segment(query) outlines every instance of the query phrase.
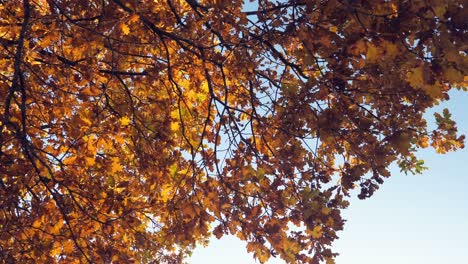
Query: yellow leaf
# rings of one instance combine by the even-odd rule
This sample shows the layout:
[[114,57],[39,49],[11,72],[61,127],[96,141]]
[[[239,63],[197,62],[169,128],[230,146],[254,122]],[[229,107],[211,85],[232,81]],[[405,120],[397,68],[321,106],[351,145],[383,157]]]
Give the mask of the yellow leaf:
[[87,166],[93,166],[95,163],[95,158],[93,157],[85,157],[85,161]]
[[165,200],[165,202],[169,200],[172,188],[171,189],[171,185],[167,184],[163,186],[161,192],[161,197],[164,202]]
[[86,117],[83,117],[82,115],[81,120],[85,123],[87,123],[85,124],[89,126],[92,125],[92,123],[90,119]]
[[448,67],[444,72],[444,74],[448,81],[454,83],[458,83],[463,81],[464,80],[464,76],[463,73],[457,70],[452,67]]
[[323,234],[322,227],[323,226],[315,226],[313,229],[311,235],[312,233],[313,238],[317,239],[321,238]]
[[371,62],[375,62],[379,60],[379,51],[377,47],[374,44],[370,43],[369,43],[367,48],[366,59],[367,61]]
[[124,116],[119,120],[121,125],[122,126],[126,126],[130,124],[131,120],[128,118],[130,117]]
[[243,121],[249,120],[251,117],[249,114],[245,113],[241,113],[240,116],[240,120]]
[[241,232],[238,232],[236,235],[238,238],[244,241],[246,240],[246,239],[245,235]]
[[301,248],[300,244],[298,242],[289,240],[290,239],[286,239],[285,241],[284,239],[283,246],[285,251],[289,251],[294,255],[300,252]]
[[62,223],[64,222],[59,220],[51,229],[51,233],[54,234],[58,234],[64,223]]
[[75,156],[72,156],[65,158],[63,161],[64,164],[67,165],[73,164],[76,161],[77,157]]
[[122,241],[125,243],[128,243],[130,240],[131,239],[127,233],[123,233],[122,237]]
[[429,145],[428,140],[429,142],[429,138],[425,136],[426,137],[421,138],[419,144],[422,148],[427,148]]
[[112,158],[111,173],[114,173],[119,172],[123,170],[123,166],[120,163],[120,161],[118,157],[114,157]]
[[423,68],[421,67],[417,67],[410,71],[406,74],[406,79],[412,88],[420,88],[424,85]]
[[427,75],[425,79],[425,73],[427,73],[423,67],[424,66],[420,66],[413,69],[406,74],[406,80],[410,85],[412,87],[416,89],[422,89],[428,95],[433,98],[440,98],[442,95],[442,89],[441,84],[440,82],[436,82],[432,84],[428,83],[429,81]]
[[120,23],[120,28],[122,32],[124,35],[128,35],[130,33],[130,29],[127,24],[122,23],[121,25]]
[[41,219],[37,219],[32,225],[32,227],[37,228],[39,228],[42,224],[42,223]]
[[258,259],[261,262],[259,263],[264,263],[268,260],[270,256],[269,252],[265,251],[260,248],[258,248],[255,252],[256,254],[255,255]]
[[53,243],[53,248],[50,253],[52,256],[56,256],[60,254],[62,251],[62,247],[60,242],[57,241]]
[[391,3],[391,6],[392,12],[397,13],[398,12],[398,8],[397,5],[394,4],[396,3]]
[[116,135],[115,134],[114,139],[118,144],[123,144],[125,141],[126,140],[122,137],[118,135]]
[[172,131],[178,131],[179,129],[179,123],[177,122],[171,122],[171,123],[170,127]]

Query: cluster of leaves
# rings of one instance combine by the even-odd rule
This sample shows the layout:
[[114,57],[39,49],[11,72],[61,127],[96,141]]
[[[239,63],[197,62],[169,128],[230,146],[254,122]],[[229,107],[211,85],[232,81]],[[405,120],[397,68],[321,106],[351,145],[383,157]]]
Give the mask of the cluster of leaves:
[[0,257],[7,263],[180,263],[197,243],[205,243],[210,236],[235,235],[247,242],[247,250],[263,263],[272,256],[278,256],[290,263],[334,263],[331,246],[344,222],[339,212],[348,205],[347,197],[352,189],[360,191],[359,198],[368,198],[389,175],[388,166],[396,161],[404,171],[419,172],[422,164],[415,155],[416,148],[432,146],[441,153],[463,147],[463,137],[459,135],[448,111],[436,115],[437,129],[429,132],[423,114],[427,109],[449,98],[448,93],[451,88],[466,89],[468,60],[466,55],[467,14],[462,1],[434,0],[404,0],[380,1],[350,0],[260,1],[249,4],[236,0],[104,0],[100,1],[68,0],[0,0]]

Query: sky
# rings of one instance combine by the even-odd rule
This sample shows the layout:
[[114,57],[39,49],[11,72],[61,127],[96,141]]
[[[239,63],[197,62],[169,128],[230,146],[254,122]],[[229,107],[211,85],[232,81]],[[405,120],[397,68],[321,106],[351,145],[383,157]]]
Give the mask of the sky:
[[[336,264],[415,264],[468,263],[468,144],[466,141],[467,148],[442,155],[429,148],[419,151],[419,157],[425,160],[425,166],[430,167],[420,175],[404,175],[396,165],[391,170],[392,175],[371,198],[364,200],[352,198],[350,207],[342,212],[347,221],[344,230],[338,233],[340,238],[333,244],[333,249],[340,254],[336,260]],[[243,242],[235,237],[224,237],[219,240],[214,237],[206,248],[199,246],[188,261],[189,264],[252,264],[256,263],[252,255],[247,253]],[[460,132],[468,136],[468,92],[455,91],[451,94],[451,100],[433,108],[439,112],[445,107],[449,108]],[[429,124],[434,121],[431,110],[426,116]],[[268,264],[280,264],[285,262],[273,258]]]

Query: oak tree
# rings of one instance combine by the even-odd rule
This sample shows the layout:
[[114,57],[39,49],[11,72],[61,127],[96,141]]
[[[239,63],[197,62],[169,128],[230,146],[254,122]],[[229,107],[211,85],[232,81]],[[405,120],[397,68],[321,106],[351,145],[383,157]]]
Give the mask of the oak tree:
[[335,263],[331,244],[345,223],[339,212],[348,206],[348,196],[354,193],[363,199],[371,196],[389,175],[389,164],[397,163],[404,172],[420,173],[424,166],[415,153],[418,148],[432,147],[441,153],[464,147],[448,109],[435,115],[436,129],[428,129],[424,114],[426,110],[449,98],[450,89],[467,89],[467,2],[454,0],[282,0],[265,0],[253,2],[217,0],[2,0],[0,6],[0,256],[4,263],[180,263],[197,244],[204,244],[212,236],[234,235],[247,242],[247,248],[261,263],[276,255],[289,263]]

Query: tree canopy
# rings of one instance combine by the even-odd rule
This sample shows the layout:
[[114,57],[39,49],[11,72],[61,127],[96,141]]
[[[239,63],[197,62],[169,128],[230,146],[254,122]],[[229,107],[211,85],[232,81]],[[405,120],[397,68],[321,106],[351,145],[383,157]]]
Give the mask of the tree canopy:
[[345,223],[339,212],[348,206],[351,193],[363,199],[371,196],[390,174],[387,167],[396,162],[404,172],[420,173],[425,167],[415,154],[418,148],[431,147],[441,153],[462,148],[464,137],[459,135],[448,110],[435,114],[435,129],[429,129],[424,114],[428,109],[449,98],[450,89],[467,89],[467,36],[468,26],[466,2],[453,0],[304,0],[246,2],[235,0],[100,0],[9,0],[0,2],[0,257],[6,263],[181,263],[196,245],[206,243],[211,236],[234,235],[247,242],[247,248],[261,263],[272,257],[279,257],[290,263],[334,263],[333,242]]

